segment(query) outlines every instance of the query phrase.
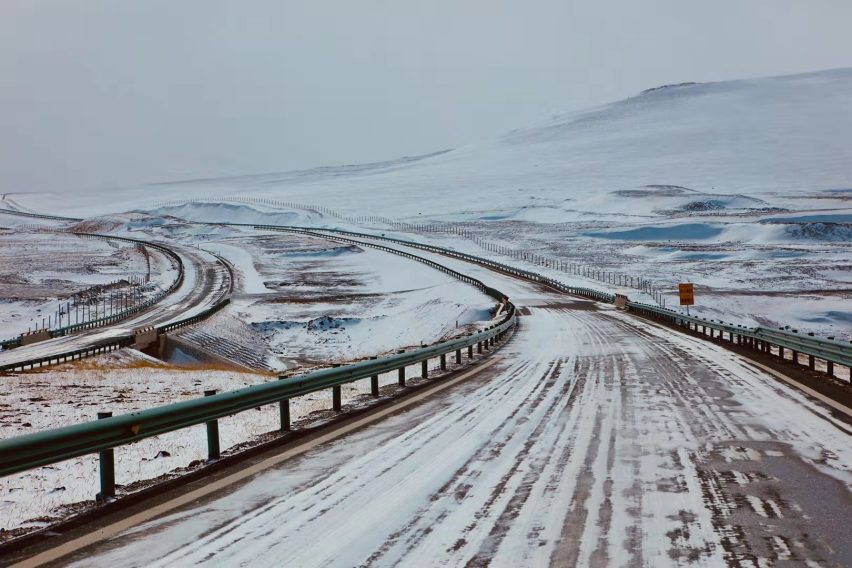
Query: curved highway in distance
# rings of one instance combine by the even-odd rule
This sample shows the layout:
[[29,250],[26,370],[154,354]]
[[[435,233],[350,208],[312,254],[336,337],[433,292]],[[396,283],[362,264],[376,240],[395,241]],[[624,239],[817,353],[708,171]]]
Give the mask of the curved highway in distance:
[[467,263],[434,255],[441,263],[487,281],[510,295],[523,314],[517,334],[495,355],[497,361],[459,385],[341,439],[326,442],[226,490],[82,549],[61,561],[76,566],[357,566],[675,566],[852,565],[852,498],[852,438],[849,418],[781,383],[746,360],[718,346],[592,302],[552,292]]
[[181,257],[184,265],[184,280],[174,292],[146,310],[112,325],[78,332],[74,334],[0,352],[0,365],[10,364],[35,358],[59,354],[83,348],[101,341],[128,334],[135,328],[163,324],[194,315],[215,304],[228,294],[231,285],[229,270],[220,260],[208,252],[194,248],[168,243],[169,248]]

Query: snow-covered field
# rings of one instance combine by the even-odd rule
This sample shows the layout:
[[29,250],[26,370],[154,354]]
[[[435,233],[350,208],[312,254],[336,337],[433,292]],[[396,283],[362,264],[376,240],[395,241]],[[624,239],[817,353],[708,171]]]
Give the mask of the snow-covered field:
[[[492,301],[476,289],[424,265],[382,251],[298,235],[282,233],[235,231],[235,236],[204,242],[203,248],[214,251],[231,260],[242,277],[242,291],[234,294],[227,313],[247,325],[269,350],[271,367],[278,368],[344,361],[383,353],[407,346],[433,342],[477,322],[489,320]],[[228,337],[228,318],[218,318],[204,331],[210,334]]]

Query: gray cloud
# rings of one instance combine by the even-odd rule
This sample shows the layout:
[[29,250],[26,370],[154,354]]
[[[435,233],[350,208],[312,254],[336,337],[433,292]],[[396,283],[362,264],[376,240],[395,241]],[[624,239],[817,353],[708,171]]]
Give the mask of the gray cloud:
[[377,160],[471,143],[565,111],[620,98],[658,84],[780,74],[852,65],[851,4],[846,0],[719,0],[701,3],[685,0],[531,1],[441,0],[418,2],[386,0],[251,1],[231,2],[205,0],[116,2],[111,0],[5,0],[0,6],[0,191],[36,191],[124,185],[169,179],[283,170],[318,165]]

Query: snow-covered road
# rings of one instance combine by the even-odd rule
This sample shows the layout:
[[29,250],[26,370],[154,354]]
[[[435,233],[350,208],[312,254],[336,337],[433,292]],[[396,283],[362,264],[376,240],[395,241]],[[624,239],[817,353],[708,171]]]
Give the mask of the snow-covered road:
[[499,361],[463,384],[346,437],[319,446],[222,494],[169,514],[66,558],[81,566],[182,566],[198,564],[225,566],[482,565],[505,566],[757,566],[778,564],[849,565],[852,561],[852,498],[852,440],[849,423],[722,348],[633,318],[608,307],[539,290],[488,272],[488,280],[513,295],[517,304],[528,309],[519,330],[499,354]]
[[130,318],[110,326],[82,331],[78,333],[0,352],[0,365],[15,363],[41,357],[51,356],[83,348],[102,341],[131,333],[133,329],[147,326],[164,324],[194,315],[215,304],[227,294],[230,286],[230,278],[227,268],[212,254],[198,249],[170,244],[169,246],[181,257],[184,265],[184,280],[177,290],[150,308]]

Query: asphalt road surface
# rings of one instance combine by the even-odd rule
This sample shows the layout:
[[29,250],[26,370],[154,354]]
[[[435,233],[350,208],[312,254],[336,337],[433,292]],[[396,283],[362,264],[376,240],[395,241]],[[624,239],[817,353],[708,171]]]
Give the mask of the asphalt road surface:
[[510,294],[523,311],[519,330],[497,355],[498,361],[463,383],[352,434],[318,446],[224,491],[128,530],[62,560],[77,566],[414,566],[852,566],[852,427],[847,419],[722,348],[596,304],[545,291],[445,257],[441,262],[482,278]]

